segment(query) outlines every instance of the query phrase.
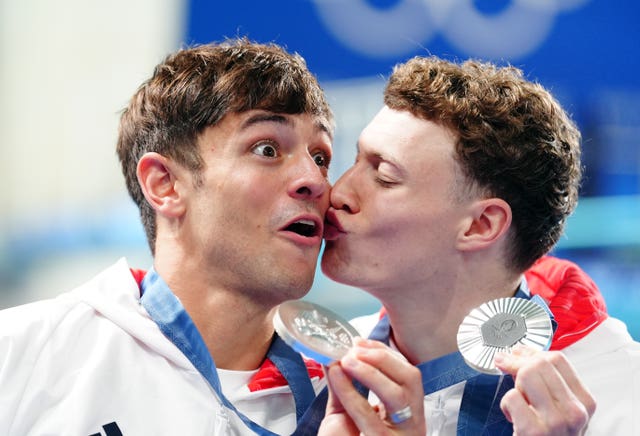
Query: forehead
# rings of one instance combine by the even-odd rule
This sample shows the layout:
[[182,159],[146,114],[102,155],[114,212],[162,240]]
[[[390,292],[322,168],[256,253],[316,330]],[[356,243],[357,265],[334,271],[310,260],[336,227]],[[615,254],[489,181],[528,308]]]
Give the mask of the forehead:
[[428,160],[452,159],[455,145],[457,138],[451,130],[441,125],[431,121],[419,118],[407,111],[398,111],[384,106],[363,131],[360,137],[358,146],[361,153],[368,153],[377,154],[384,158],[408,165],[412,162],[422,162]]

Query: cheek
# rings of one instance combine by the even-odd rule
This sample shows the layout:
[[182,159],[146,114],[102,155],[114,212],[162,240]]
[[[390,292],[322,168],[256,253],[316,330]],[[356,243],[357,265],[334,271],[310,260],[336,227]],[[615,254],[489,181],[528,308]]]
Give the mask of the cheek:
[[261,209],[273,199],[276,188],[273,182],[273,177],[268,177],[260,172],[247,172],[237,171],[226,175],[224,182],[217,184],[215,193],[217,200],[215,207],[221,207],[226,209],[230,209],[234,208],[246,214],[250,214],[257,209]]
[[214,185],[210,190],[204,189],[199,197],[196,201],[195,207],[197,208],[198,220],[202,227],[202,231],[207,231],[217,235],[223,235],[227,232],[236,232],[238,228],[243,228],[247,226],[247,223],[254,214],[257,206],[253,193],[246,191],[239,187],[233,187],[228,183]]
[[370,247],[369,250],[378,250],[391,256],[415,256],[428,244],[432,244],[434,239],[439,237],[438,233],[442,230],[433,221],[433,217],[423,214],[417,214],[415,208],[404,208],[400,206],[396,208],[385,208],[378,210],[376,215],[370,223],[366,238],[376,247]]
[[416,225],[417,217],[413,209],[409,207],[405,200],[386,197],[380,197],[364,206],[361,212],[365,219],[365,223],[366,231],[370,236],[378,238],[394,238],[411,229]]

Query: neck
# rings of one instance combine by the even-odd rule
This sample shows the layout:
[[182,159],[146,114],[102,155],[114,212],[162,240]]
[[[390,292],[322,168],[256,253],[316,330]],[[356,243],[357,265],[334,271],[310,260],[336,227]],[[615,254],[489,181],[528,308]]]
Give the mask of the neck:
[[179,271],[170,265],[163,264],[156,259],[155,264],[156,270],[169,286],[172,291],[179,299],[196,326],[218,368],[233,370],[251,370],[259,368],[265,358],[273,338],[274,330],[272,323],[274,305],[252,298],[241,291],[220,286],[205,275],[196,273],[199,268],[185,272],[184,263]]
[[400,351],[413,364],[429,361],[447,354],[457,351],[457,331],[460,324],[473,308],[493,299],[513,296],[517,289],[521,279],[521,275],[499,270],[485,269],[475,271],[467,270],[445,277],[438,277],[413,289],[395,289],[381,294],[380,298],[387,311],[390,321],[392,338]]
[[248,299],[222,292],[189,293],[180,298],[185,308],[193,320],[203,338],[206,345],[218,368],[234,370],[250,370],[258,368],[264,360],[273,338],[274,330],[272,322],[273,312],[272,308],[266,308],[254,304]]

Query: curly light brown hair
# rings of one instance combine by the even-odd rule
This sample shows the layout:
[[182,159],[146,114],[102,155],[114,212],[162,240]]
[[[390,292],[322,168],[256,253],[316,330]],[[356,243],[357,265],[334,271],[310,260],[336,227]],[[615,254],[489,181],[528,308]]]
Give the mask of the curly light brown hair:
[[418,117],[439,123],[458,135],[455,154],[466,180],[488,195],[501,198],[509,204],[512,210],[511,246],[507,255],[510,266],[519,271],[524,271],[554,246],[563,232],[566,219],[574,210],[577,202],[582,171],[580,160],[580,134],[576,126],[552,95],[540,85],[524,78],[521,70],[510,66],[500,67],[493,64],[470,60],[460,64],[433,57],[417,57],[395,67],[384,92],[384,103],[392,109],[408,111]]
[[307,113],[316,117],[333,130],[333,115],[320,86],[300,55],[288,53],[279,45],[254,43],[243,37],[216,44],[201,45],[183,49],[171,54],[155,68],[153,75],[136,92],[121,116],[117,148],[128,191],[139,209],[142,222],[152,253],[155,251],[156,227],[155,212],[145,199],[136,176],[136,168],[139,160],[146,152],[156,152],[173,159],[193,172],[197,184],[204,165],[197,146],[197,139],[207,127],[215,125],[227,114],[259,109],[280,113],[295,114]]

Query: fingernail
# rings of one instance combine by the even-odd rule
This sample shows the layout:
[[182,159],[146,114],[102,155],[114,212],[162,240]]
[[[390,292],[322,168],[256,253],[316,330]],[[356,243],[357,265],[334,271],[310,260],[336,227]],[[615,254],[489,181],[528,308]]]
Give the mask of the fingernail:
[[356,346],[362,346],[366,345],[367,341],[368,340],[359,336],[358,336],[353,338],[353,344]]
[[344,367],[348,367],[353,368],[357,367],[359,363],[356,358],[355,358],[350,354],[346,354],[341,360],[341,365]]
[[370,354],[371,352],[371,350],[370,349],[358,346],[354,348],[353,347],[352,352],[357,356],[365,356]]

